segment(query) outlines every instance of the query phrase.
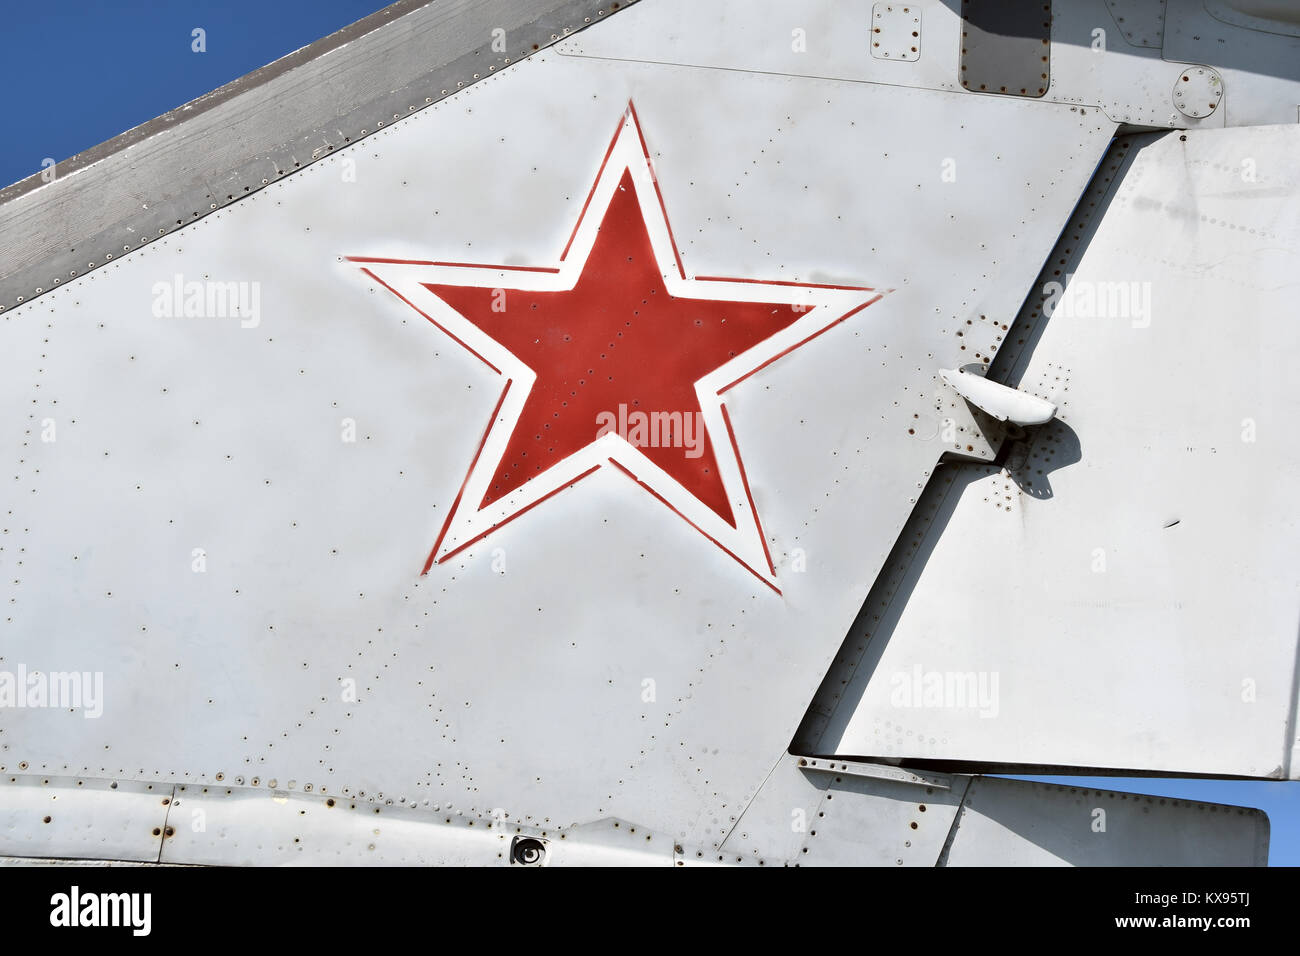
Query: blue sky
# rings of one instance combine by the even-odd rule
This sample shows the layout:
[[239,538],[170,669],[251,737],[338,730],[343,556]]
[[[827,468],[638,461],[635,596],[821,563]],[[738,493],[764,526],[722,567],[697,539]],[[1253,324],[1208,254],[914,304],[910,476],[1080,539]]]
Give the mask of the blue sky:
[[[0,186],[39,172],[46,157],[59,162],[216,88],[383,7],[383,0],[185,0],[117,0],[111,4],[96,0],[53,0],[41,4],[19,3],[6,10],[0,72],[4,114],[10,135],[0,144]],[[1039,777],[1050,782],[1255,807],[1268,812],[1272,829],[1271,864],[1300,866],[1300,783],[1089,777]],[[194,53],[192,30],[204,29],[206,52]]]

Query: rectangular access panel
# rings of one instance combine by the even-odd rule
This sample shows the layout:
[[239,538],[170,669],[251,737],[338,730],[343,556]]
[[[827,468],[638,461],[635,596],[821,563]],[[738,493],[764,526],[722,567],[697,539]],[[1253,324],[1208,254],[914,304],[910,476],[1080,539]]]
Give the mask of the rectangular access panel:
[[1044,96],[1049,86],[1050,60],[1051,4],[1042,0],[962,0],[961,84],[970,91],[1032,97]]

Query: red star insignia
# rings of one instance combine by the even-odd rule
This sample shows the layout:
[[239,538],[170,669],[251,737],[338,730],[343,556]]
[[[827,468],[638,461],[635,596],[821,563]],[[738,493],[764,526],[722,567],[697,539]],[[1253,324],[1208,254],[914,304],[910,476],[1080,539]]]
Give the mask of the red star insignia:
[[778,593],[776,574],[723,396],[730,388],[882,297],[869,288],[685,275],[635,111],[629,103],[570,238],[555,267],[510,266],[360,257],[347,258],[482,361],[505,382],[481,443],[423,569],[451,558],[513,519],[607,465],[648,492]]

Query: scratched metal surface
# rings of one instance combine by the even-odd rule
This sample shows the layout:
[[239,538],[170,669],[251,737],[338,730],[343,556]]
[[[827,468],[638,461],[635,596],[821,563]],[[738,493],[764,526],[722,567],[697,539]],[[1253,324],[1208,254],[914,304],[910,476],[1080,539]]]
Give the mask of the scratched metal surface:
[[1266,865],[1270,821],[1258,810],[1090,789],[932,772],[922,774],[876,763],[784,756],[720,848],[684,844],[631,821],[609,818],[564,828],[512,819],[503,809],[487,820],[449,810],[436,813],[342,797],[235,786],[167,785],[28,775],[0,779],[0,822],[5,834],[0,865],[57,865],[68,860],[116,865],[373,866],[400,865],[545,866],[758,866],[1169,865]]
[[[544,52],[15,310],[0,325],[13,480],[5,483],[6,665],[104,672],[104,716],[46,709],[3,713],[0,760],[5,769],[321,793],[485,820],[501,808],[517,820],[563,826],[617,817],[704,849],[719,846],[783,752],[941,452],[932,424],[941,367],[990,360],[1116,126],[1099,111],[967,94],[615,61]],[[343,258],[358,255],[554,266],[628,101],[634,101],[686,274],[888,287],[885,298],[737,386],[727,404],[780,584],[778,595],[621,473],[604,468],[421,577],[422,564],[464,477],[501,388],[496,375]],[[260,283],[260,321],[155,317],[154,286],[189,279]],[[344,418],[356,422],[357,441],[341,441]],[[1008,128],[1024,134],[1015,149],[1004,148]]]

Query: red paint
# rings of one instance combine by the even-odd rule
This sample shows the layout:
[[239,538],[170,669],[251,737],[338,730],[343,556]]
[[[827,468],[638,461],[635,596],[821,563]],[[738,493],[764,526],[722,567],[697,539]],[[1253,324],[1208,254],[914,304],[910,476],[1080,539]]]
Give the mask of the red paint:
[[458,547],[446,554],[438,563],[444,562],[476,543],[506,524],[562,491],[570,488],[579,481],[599,469],[600,464],[593,466],[576,476],[566,484],[556,488],[532,502]]
[[[423,570],[456,556],[499,528],[601,468],[602,461],[530,501],[526,491],[517,506],[489,525],[439,559],[438,554],[463,507],[480,511],[525,486],[612,430],[621,435],[686,491],[735,530],[739,525],[717,467],[718,453],[704,424],[695,384],[736,357],[798,322],[812,306],[673,296],[663,280],[672,268],[693,292],[713,293],[688,281],[668,219],[666,205],[633,104],[623,118],[630,121],[646,163],[673,256],[672,263],[657,261],[631,169],[608,171],[620,180],[597,228],[592,248],[572,289],[535,292],[442,281],[422,285],[533,371],[536,377],[512,426],[498,420],[516,378],[507,381]],[[365,266],[403,265],[464,269],[467,283],[485,281],[473,271],[560,274],[561,268],[361,257],[347,258],[499,374],[500,369]],[[734,457],[770,575],[775,570],[727,407],[718,403],[728,442],[716,447]],[[608,461],[779,594],[776,584],[612,456]],[[624,127],[621,123],[602,159],[599,172],[559,259],[565,263],[601,186]],[[862,292],[871,288],[762,279],[698,277],[696,281]],[[719,389],[718,395],[881,298],[878,294]],[[482,461],[488,439],[498,424],[510,429],[500,461]],[[463,500],[471,481],[478,483],[480,467],[493,469],[487,491],[476,507]],[[654,415],[674,417],[668,430],[636,434],[638,413],[646,426]]]
[[500,374],[500,370],[476,351],[446,328],[416,306],[394,288],[381,280],[370,269],[362,269],[362,272],[387,289],[453,340],[459,344],[490,368],[494,372]]
[[[660,435],[656,445],[634,443],[649,458],[733,527],[735,522],[709,437],[704,430],[694,383],[739,354],[799,320],[805,314],[790,305],[679,298],[668,293],[651,246],[631,174],[625,171],[602,221],[592,251],[573,290],[559,292],[504,290],[430,283],[425,286],[538,374],[480,508],[500,499],[598,438],[603,412],[618,416],[622,404],[630,415],[667,413],[689,418],[696,433]],[[699,436],[698,448],[687,447],[687,440]]]
[[782,351],[732,382],[717,390],[720,395],[759,371],[766,368],[786,355],[802,346],[861,311],[871,304],[879,300],[883,296],[879,294],[851,310],[830,324]]
[[514,380],[508,379],[489,419],[469,468],[453,502],[421,573],[425,575],[435,562],[437,553],[460,504],[466,486],[481,455],[489,435]]
[[653,488],[616,460],[611,458],[607,460],[648,492],[711,542],[722,550],[748,571],[779,595],[781,591],[776,585],[765,579],[737,555],[694,523]]
[[[582,222],[585,217],[605,169],[616,145],[621,131],[621,125],[616,129],[602,160],[597,175],[587,196],[577,221],[560,257],[561,263],[566,259]],[[629,102],[629,111],[631,106]]]
[[695,279],[699,281],[711,281],[769,285],[791,287],[851,291],[875,291],[870,287],[863,287],[829,284],[809,283],[787,280],[778,280],[697,275]]
[[767,542],[753,497],[735,436],[734,430],[725,404],[721,404],[720,409],[728,434],[751,511],[754,516],[756,526],[770,572],[775,576],[775,569],[770,554]]
[[633,104],[629,101],[628,109],[638,136],[640,145],[650,171],[663,220],[668,227],[669,236],[679,276],[685,280],[685,273],[680,254],[668,219],[666,205],[664,201],[658,178],[654,171],[654,164],[650,154]]

